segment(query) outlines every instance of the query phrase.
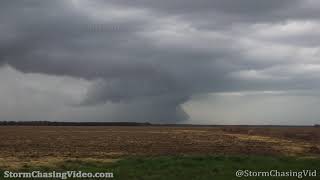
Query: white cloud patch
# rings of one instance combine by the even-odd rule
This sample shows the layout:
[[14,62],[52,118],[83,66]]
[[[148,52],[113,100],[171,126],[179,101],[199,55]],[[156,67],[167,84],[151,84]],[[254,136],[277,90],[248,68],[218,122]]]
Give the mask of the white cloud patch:
[[60,111],[62,111],[80,103],[85,97],[87,90],[91,83],[86,81],[69,77],[63,77],[51,76],[40,74],[24,74],[13,69],[7,66],[0,68],[0,82],[1,86],[0,93],[1,120],[45,120],[49,119],[54,120],[54,116],[59,116]]
[[255,124],[262,125],[312,125],[319,122],[320,112],[316,110],[320,104],[320,100],[317,95],[315,96],[306,96],[288,92],[276,92],[268,91],[266,92],[242,92],[210,94],[204,98],[195,98],[186,104],[185,108],[191,117],[190,123],[200,123],[212,124],[213,118],[216,125],[217,124],[221,124],[238,125],[236,124],[249,125]]

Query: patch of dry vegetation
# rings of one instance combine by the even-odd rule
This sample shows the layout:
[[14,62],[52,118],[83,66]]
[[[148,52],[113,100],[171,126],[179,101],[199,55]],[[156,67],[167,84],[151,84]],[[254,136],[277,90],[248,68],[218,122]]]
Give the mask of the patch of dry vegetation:
[[91,163],[112,163],[117,161],[120,159],[104,159],[84,158],[65,158],[51,157],[49,158],[45,158],[29,159],[9,158],[0,158],[0,169],[5,169],[16,170],[21,169],[27,167],[45,167],[54,169],[55,168],[62,164],[66,161],[81,161]]
[[313,128],[264,128],[220,127],[111,127],[66,127],[44,126],[34,127],[30,126],[26,127],[20,126],[0,126],[0,162],[3,167],[9,162],[14,166],[19,162],[27,162],[44,163],[57,160],[75,158],[111,159],[132,156],[150,156],[173,155],[213,155],[217,154],[238,155],[244,154],[259,155],[279,155],[320,156],[320,142],[318,136],[320,133]]

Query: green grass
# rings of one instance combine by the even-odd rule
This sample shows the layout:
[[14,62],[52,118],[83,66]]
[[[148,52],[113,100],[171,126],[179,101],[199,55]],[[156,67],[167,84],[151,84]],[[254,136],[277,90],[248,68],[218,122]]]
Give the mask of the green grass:
[[293,180],[299,178],[291,177],[274,178],[268,177],[262,177],[236,178],[235,173],[237,169],[256,171],[267,171],[275,169],[281,171],[300,171],[304,169],[317,170],[318,172],[318,177],[306,177],[302,179],[320,179],[320,159],[301,159],[290,157],[273,157],[243,156],[176,156],[172,157],[138,157],[125,159],[112,163],[85,162],[74,160],[70,160],[57,164],[55,168],[43,167],[32,167],[26,166],[20,171],[30,171],[34,170],[49,171],[53,170],[57,171],[76,170],[76,171],[80,170],[84,172],[113,172],[115,177],[112,179],[123,180],[190,180],[211,180],[209,179],[220,180],[246,179],[250,180],[257,179],[261,180],[268,179],[284,179]]

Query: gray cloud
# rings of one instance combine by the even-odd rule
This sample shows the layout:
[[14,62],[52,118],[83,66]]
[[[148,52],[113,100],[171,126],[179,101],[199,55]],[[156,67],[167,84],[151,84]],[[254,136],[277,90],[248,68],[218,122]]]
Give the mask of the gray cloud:
[[[33,73],[53,76],[78,78],[92,83],[87,92],[75,108],[90,108],[111,103],[114,109],[107,118],[125,121],[154,121],[158,122],[169,121],[177,122],[189,118],[181,107],[193,96],[200,94],[241,91],[258,91],[273,90],[277,91],[304,90],[319,91],[319,58],[318,37],[314,27],[320,27],[318,12],[318,2],[314,0],[302,1],[283,0],[259,1],[249,0],[233,1],[229,0],[173,1],[120,0],[116,1],[85,0],[63,1],[5,1],[1,2],[0,13],[0,64],[10,66],[23,73]],[[307,24],[307,28],[301,28]]]

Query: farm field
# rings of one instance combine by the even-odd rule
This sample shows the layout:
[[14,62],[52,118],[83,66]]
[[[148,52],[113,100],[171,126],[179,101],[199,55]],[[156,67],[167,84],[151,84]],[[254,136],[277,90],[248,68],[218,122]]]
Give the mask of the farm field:
[[130,157],[180,156],[215,155],[231,155],[240,156],[245,155],[282,157],[280,156],[309,157],[316,158],[320,156],[320,135],[319,128],[309,127],[294,128],[276,127],[265,128],[259,127],[238,127],[234,126],[218,127],[166,127],[162,126],[122,127],[107,126],[103,127],[87,126],[20,126],[0,126],[0,168],[19,168],[27,164],[42,164],[44,165],[69,159],[92,160],[98,159],[107,162]]
[[[313,127],[246,127],[234,126],[212,127],[187,127],[159,126],[106,126],[0,126],[0,175],[0,179],[4,179],[4,172],[8,170],[16,172],[24,172],[39,171],[48,172],[55,171],[62,172],[66,171],[97,172],[113,172],[114,179],[125,180],[129,179],[136,180],[143,179],[147,180],[214,179],[229,180],[240,179],[234,175],[237,170],[268,171],[275,169],[282,171],[291,171],[314,170],[320,172],[320,153],[319,128]],[[275,179],[268,177],[247,177],[244,179]],[[319,177],[303,177],[303,179],[316,179]],[[284,177],[283,179],[289,179],[293,177]]]
[[214,156],[208,155],[210,156],[168,156],[146,157],[131,157],[111,162],[112,161],[92,160],[75,160],[77,159],[53,162],[49,165],[40,164],[26,165],[14,171],[25,172],[37,171],[48,172],[55,171],[59,172],[70,171],[78,171],[95,173],[96,172],[112,172],[115,176],[111,179],[122,180],[206,180],[210,179],[229,180],[236,180],[241,179],[258,180],[281,179],[288,180],[297,179],[316,180],[320,177],[312,176],[304,176],[300,174],[299,178],[293,177],[283,177],[279,178],[269,177],[251,177],[249,176],[237,177],[235,173],[239,170],[249,170],[253,172],[261,171],[266,172],[275,169],[282,172],[290,172],[288,171],[301,172],[303,169],[320,172],[320,160],[315,158],[278,157],[260,156],[224,156],[220,155]]

